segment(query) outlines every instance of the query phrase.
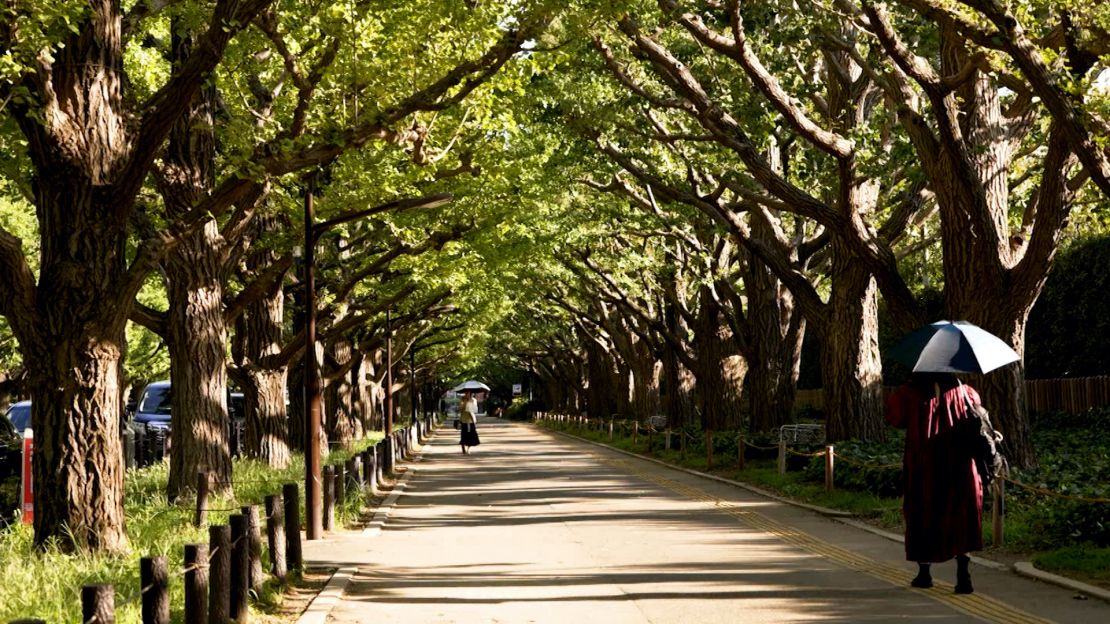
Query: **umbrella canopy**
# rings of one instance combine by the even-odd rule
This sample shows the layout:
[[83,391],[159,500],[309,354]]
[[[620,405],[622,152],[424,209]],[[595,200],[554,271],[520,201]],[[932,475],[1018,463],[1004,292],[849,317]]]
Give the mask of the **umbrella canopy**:
[[918,329],[901,340],[890,352],[895,359],[915,372],[960,373],[985,373],[1019,360],[1018,354],[1002,340],[977,326],[965,321],[940,321]]
[[452,389],[455,392],[461,392],[467,390],[478,392],[480,391],[489,392],[490,388],[486,385],[476,380],[469,380],[459,385]]

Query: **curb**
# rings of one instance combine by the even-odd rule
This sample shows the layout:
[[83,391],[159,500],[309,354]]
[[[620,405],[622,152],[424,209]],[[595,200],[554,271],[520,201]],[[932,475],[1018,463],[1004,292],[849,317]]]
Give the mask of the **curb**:
[[1079,592],[1105,601],[1110,602],[1110,591],[1079,581],[1035,568],[1031,562],[1015,562],[1012,569],[1015,573],[1021,576],[1048,583]]
[[297,620],[297,624],[324,624],[333,608],[340,600],[348,584],[358,569],[354,566],[342,568],[336,571],[326,585],[309,604],[305,610]]
[[[296,620],[296,624],[325,624],[333,608],[338,604],[358,569],[355,565],[338,569],[321,592],[310,601],[306,609]],[[415,467],[409,467],[390,493],[376,509],[368,526],[361,530],[358,535],[365,537],[372,537],[380,534],[382,527],[392,511],[397,500],[403,494],[407,482],[416,472]],[[423,460],[426,449],[430,447],[430,441],[437,434],[438,429],[425,439],[429,442],[423,446],[417,454],[409,463],[414,464]]]
[[[681,467],[655,458],[649,457],[576,436],[572,434],[540,427],[533,424],[533,426],[546,432],[562,436],[689,474],[732,485],[792,506],[813,511],[841,523],[899,543],[904,543],[904,536],[878,528],[856,519],[852,513],[799,502],[768,492],[760,488],[734,480]],[[1110,591],[1082,582],[1035,568],[1031,562],[1017,562],[1012,566],[992,560],[973,555],[969,558],[977,565],[998,571],[1014,573],[1018,575],[1051,584],[1098,598],[1110,602]]]

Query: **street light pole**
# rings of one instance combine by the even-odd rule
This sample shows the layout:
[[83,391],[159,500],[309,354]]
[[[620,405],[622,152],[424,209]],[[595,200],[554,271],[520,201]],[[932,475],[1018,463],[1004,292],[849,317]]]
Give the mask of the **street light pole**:
[[321,539],[323,532],[322,509],[320,439],[321,431],[321,387],[317,365],[316,348],[315,260],[314,255],[315,238],[314,225],[314,182],[310,180],[304,203],[306,318],[304,366],[305,442],[305,473],[306,539],[311,540]]
[[392,366],[392,338],[391,313],[388,309],[386,312],[386,350],[385,401],[384,433],[386,437],[390,436],[393,430],[393,389]]
[[[315,223],[314,214],[315,179],[309,178],[304,205],[304,238],[306,320],[304,361],[305,439],[305,483],[306,539],[311,540],[321,539],[323,532],[320,443],[321,439],[321,415],[322,391],[316,354],[317,333],[316,328],[317,313],[315,299],[315,245],[320,235],[335,227],[369,216],[389,211],[439,207],[453,200],[453,195],[446,193],[395,200],[369,208],[345,212],[320,223]],[[386,435],[392,431],[392,377],[387,366],[386,421]],[[391,349],[387,339],[387,359],[391,358]],[[389,330],[389,316],[387,311],[387,333]]]

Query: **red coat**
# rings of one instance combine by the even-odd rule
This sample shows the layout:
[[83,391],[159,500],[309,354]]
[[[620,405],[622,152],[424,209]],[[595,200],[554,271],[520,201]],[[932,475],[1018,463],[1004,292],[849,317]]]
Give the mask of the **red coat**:
[[[982,483],[974,463],[968,442],[978,431],[978,422],[968,418],[960,386],[942,392],[939,399],[934,392],[926,396],[913,386],[901,386],[887,400],[886,420],[893,426],[907,430],[903,467],[903,512],[905,524],[905,547],[907,560],[925,563],[947,561],[955,556],[982,549]],[[964,384],[972,403],[980,403],[978,392]]]

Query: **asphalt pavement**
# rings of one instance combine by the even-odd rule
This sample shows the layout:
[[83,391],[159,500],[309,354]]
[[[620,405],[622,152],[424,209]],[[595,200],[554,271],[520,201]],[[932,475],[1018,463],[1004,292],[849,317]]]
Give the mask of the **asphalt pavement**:
[[542,623],[889,622],[1110,622],[1110,605],[1098,600],[1080,600],[1070,591],[1000,571],[972,565],[975,595],[953,595],[954,563],[934,565],[937,586],[927,591],[907,586],[917,567],[904,561],[902,545],[816,514],[727,485],[626,456],[529,425],[482,418],[478,426],[483,443],[469,455],[460,454],[455,430],[439,429],[420,461],[407,466],[410,473],[388,518],[372,531],[339,533],[331,539],[306,544],[306,562],[352,570],[351,578],[330,612],[329,621],[378,623]]

